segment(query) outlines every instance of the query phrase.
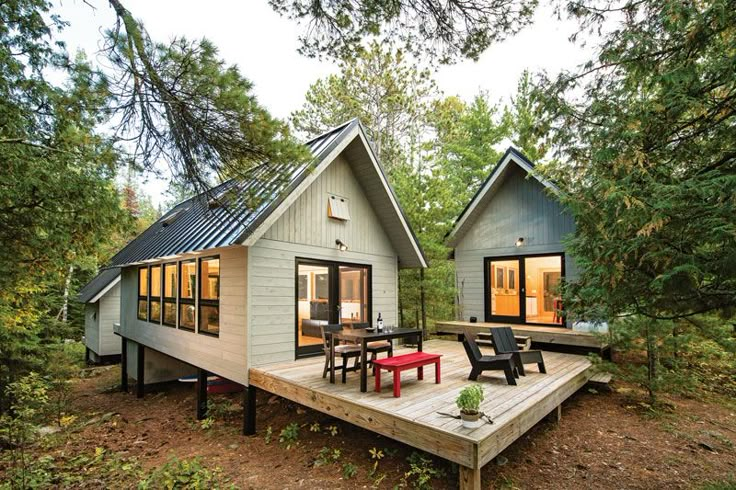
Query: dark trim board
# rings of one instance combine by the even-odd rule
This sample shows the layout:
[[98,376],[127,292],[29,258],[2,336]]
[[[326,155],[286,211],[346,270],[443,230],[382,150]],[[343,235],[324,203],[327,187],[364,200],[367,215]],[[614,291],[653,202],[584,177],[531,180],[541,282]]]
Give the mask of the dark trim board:
[[[342,266],[367,269],[367,300],[368,304],[367,313],[367,322],[372,323],[373,299],[372,264],[336,261],[316,259],[307,257],[295,257],[294,276],[295,285],[294,302],[294,321],[295,359],[306,357],[317,356],[323,354],[323,346],[320,344],[299,348],[299,332],[298,328],[299,316],[299,300],[298,296],[299,292],[299,265],[305,265],[324,266],[328,268],[329,292],[330,297],[336,298],[339,304],[340,293],[339,286],[339,267]],[[340,319],[335,310],[332,306],[330,309],[328,322],[334,324],[340,323]]]

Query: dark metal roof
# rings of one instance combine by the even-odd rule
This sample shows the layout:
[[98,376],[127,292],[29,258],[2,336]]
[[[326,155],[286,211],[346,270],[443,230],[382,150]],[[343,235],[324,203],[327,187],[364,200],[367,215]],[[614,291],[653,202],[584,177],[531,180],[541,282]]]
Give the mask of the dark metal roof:
[[104,269],[80,290],[78,294],[77,299],[79,302],[86,303],[90,301],[109,285],[113,281],[120,275],[120,269],[116,267]]
[[227,181],[208,192],[194,197],[177,205],[127,245],[111,259],[107,267],[120,266],[207,249],[228,246],[241,243],[282,201],[341,141],[359,121],[354,119],[311,140],[305,144],[315,158],[299,165],[266,163],[254,169],[247,178]]

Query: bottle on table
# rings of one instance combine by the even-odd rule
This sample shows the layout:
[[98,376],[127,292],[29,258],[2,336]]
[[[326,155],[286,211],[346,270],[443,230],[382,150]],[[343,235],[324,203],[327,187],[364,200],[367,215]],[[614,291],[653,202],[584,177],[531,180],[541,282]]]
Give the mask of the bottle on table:
[[382,332],[383,330],[384,324],[381,313],[379,311],[377,321],[377,330],[378,332]]

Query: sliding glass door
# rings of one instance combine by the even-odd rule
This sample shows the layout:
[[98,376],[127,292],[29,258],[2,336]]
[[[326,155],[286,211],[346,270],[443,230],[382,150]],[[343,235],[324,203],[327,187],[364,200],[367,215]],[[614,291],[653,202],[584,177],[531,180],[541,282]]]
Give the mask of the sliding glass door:
[[562,311],[563,307],[559,288],[564,274],[564,257],[561,253],[552,255],[538,255],[486,258],[484,262],[485,272],[485,300],[486,322],[504,322],[563,326]]
[[297,356],[303,356],[322,352],[321,325],[342,323],[346,324],[370,322],[371,304],[370,292],[371,288],[370,266],[338,263],[298,258],[296,268],[296,323],[295,328]]

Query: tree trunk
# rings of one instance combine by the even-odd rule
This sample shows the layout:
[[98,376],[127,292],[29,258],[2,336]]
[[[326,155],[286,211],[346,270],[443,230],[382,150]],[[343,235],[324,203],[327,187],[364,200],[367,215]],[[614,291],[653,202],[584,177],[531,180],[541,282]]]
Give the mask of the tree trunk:
[[68,308],[69,292],[73,271],[73,265],[70,265],[69,268],[65,283],[65,287],[63,296],[64,300],[63,305],[61,312],[61,321],[67,322],[68,316]]
[[425,340],[427,337],[426,312],[425,287],[425,269],[421,267],[420,272],[420,302],[422,327],[422,335]]
[[647,375],[647,388],[649,396],[649,401],[653,406],[656,402],[656,388],[657,366],[657,350],[656,341],[653,334],[652,334],[650,326],[646,326],[646,333],[647,365],[648,370]]

